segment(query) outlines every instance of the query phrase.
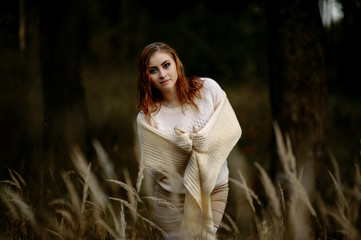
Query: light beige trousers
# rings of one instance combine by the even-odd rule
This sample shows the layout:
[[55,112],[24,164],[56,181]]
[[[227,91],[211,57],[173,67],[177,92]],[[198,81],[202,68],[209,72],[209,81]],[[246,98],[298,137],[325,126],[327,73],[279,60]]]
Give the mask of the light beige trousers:
[[[178,194],[172,193],[168,191],[163,188],[158,184],[156,184],[155,191],[155,198],[163,199],[173,204],[175,208],[171,208],[164,203],[156,202],[154,206],[154,210],[155,220],[159,226],[165,231],[171,235],[178,232],[183,219],[184,211],[184,204],[185,194]],[[211,196],[211,204],[213,219],[215,230],[217,230],[221,222],[226,207],[229,189],[228,183],[217,187],[212,191]],[[169,237],[165,239],[178,239]]]

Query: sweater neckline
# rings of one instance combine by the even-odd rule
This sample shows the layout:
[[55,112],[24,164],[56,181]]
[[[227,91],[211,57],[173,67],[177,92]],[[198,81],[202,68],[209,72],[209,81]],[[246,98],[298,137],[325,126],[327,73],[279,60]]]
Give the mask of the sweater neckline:
[[162,105],[160,111],[173,112],[179,112],[181,110],[181,106],[175,107],[169,107]]

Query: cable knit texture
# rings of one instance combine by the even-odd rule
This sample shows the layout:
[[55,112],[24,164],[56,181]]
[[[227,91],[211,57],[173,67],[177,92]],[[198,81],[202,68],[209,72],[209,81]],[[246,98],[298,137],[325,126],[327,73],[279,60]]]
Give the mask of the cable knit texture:
[[184,214],[183,221],[180,232],[184,235],[183,239],[216,239],[213,230],[213,223],[210,199],[210,195],[215,186],[216,180],[222,165],[241,136],[242,132],[239,123],[225,93],[221,102],[204,128],[198,131],[188,132],[181,129],[175,129],[176,135],[165,133],[151,126],[146,122],[138,117],[137,119],[140,148],[140,167],[137,184],[138,191],[140,190],[144,169],[151,169],[160,172],[169,178],[174,188],[183,183],[187,190],[185,198]]

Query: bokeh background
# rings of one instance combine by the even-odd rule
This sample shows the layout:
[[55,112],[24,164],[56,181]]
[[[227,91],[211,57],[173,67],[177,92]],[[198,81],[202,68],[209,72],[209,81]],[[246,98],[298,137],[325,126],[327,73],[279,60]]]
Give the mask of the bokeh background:
[[[196,75],[214,78],[227,93],[243,129],[243,135],[237,146],[244,167],[258,162],[272,173],[275,148],[273,141],[272,120],[286,121],[281,115],[274,116],[277,101],[271,102],[271,96],[284,93],[300,97],[298,90],[272,86],[275,67],[274,49],[287,51],[288,43],[279,44],[277,49],[273,47],[272,31],[277,31],[274,26],[284,24],[291,20],[271,15],[277,12],[287,11],[287,1],[279,0],[269,1],[255,0],[233,1],[182,1],[112,0],[56,1],[19,0],[15,1],[0,1],[0,138],[1,179],[9,178],[8,168],[17,170],[28,183],[30,189],[37,189],[38,194],[32,198],[45,198],[54,189],[47,187],[49,171],[57,177],[62,171],[72,169],[69,154],[73,143],[79,144],[91,162],[95,154],[91,142],[95,139],[101,142],[121,179],[125,168],[129,170],[132,181],[136,181],[138,166],[134,151],[135,135],[135,120],[137,112],[136,89],[137,60],[144,46],[155,41],[165,41],[177,51],[188,76]],[[321,77],[327,90],[316,93],[326,100],[322,122],[324,126],[323,145],[327,153],[331,153],[339,164],[342,178],[345,182],[350,181],[350,172],[360,160],[361,116],[360,59],[361,53],[360,34],[361,2],[357,0],[321,0],[316,4],[310,4],[309,12],[317,12],[315,19],[300,19],[300,23],[322,21],[320,30],[321,60],[305,59],[321,64]],[[254,170],[249,170],[247,174],[250,185],[257,185]],[[299,37],[304,35],[301,28],[296,30]],[[288,32],[292,35],[295,30],[291,24]],[[94,162],[93,168],[96,173],[98,165]],[[317,51],[310,46],[306,50]],[[332,166],[326,159],[325,164]],[[298,3],[303,1],[288,1]]]

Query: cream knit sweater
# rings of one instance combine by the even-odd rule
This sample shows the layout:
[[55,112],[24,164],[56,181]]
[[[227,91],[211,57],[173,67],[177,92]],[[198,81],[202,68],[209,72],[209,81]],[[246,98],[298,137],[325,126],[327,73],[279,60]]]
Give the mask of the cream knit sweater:
[[[176,129],[176,135],[165,133],[151,126],[145,121],[138,117],[137,119],[140,150],[140,167],[137,185],[138,192],[140,190],[144,169],[150,169],[155,170],[163,174],[169,178],[175,189],[183,183],[187,190],[185,199],[184,216],[181,231],[184,235],[184,239],[215,239],[213,232],[213,224],[210,200],[210,195],[215,186],[216,180],[220,170],[224,162],[233,148],[240,138],[242,131],[235,114],[225,93],[223,99],[204,128],[197,132],[186,133],[180,129]],[[183,175],[184,182],[181,181]]]

